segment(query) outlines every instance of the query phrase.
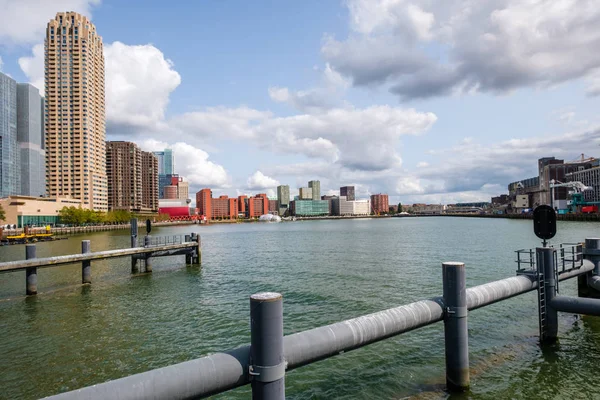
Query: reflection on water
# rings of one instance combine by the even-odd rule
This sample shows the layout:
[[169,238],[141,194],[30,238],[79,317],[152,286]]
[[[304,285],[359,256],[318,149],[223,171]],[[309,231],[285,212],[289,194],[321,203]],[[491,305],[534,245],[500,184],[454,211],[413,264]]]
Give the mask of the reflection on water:
[[[195,230],[203,236],[203,267],[185,267],[183,256],[155,259],[152,274],[132,276],[128,258],[92,263],[92,286],[80,286],[81,265],[72,265],[38,271],[38,296],[24,297],[24,272],[0,274],[0,379],[1,397],[32,399],[195,358],[249,342],[248,295],[264,290],[280,291],[284,296],[284,329],[287,334],[441,294],[441,262],[464,261],[467,267],[467,284],[471,286],[515,275],[514,250],[540,245],[531,231],[531,222],[496,219],[424,218],[357,221],[318,221],[272,224],[248,224],[159,228],[153,233],[160,235],[185,233]],[[536,295],[531,293],[472,312],[469,317],[469,338],[473,389],[468,393],[449,397],[459,399],[530,398],[536,399],[591,398],[595,396],[596,367],[600,361],[600,319],[560,315],[560,340],[555,348],[541,351],[537,343]],[[286,378],[287,399],[436,399],[449,398],[444,391],[444,356],[442,324],[437,324],[289,372]],[[128,247],[129,239],[126,230],[88,234],[63,241],[38,244],[38,257],[80,252],[83,238],[92,240],[92,251]],[[597,236],[598,224],[591,223],[560,222],[556,241],[581,241],[586,237]],[[0,247],[0,260],[5,261],[24,258],[24,246]],[[243,388],[215,397],[241,399],[249,398],[249,388]],[[561,294],[576,295],[575,281],[561,284]]]

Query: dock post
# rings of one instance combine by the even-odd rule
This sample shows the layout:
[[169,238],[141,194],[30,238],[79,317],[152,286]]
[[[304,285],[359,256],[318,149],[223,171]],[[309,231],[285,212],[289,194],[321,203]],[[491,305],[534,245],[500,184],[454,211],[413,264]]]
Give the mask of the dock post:
[[[152,272],[152,267],[150,253],[146,253],[145,264],[145,272]],[[144,247],[150,247],[151,243],[151,237],[147,234],[144,238]]]
[[[138,247],[137,240],[138,230],[137,223],[137,219],[133,217],[130,221],[131,246],[131,248],[135,248]],[[134,274],[139,273],[138,259],[133,254],[131,257],[131,273]]]
[[[91,284],[91,260],[82,261],[82,284]],[[82,240],[82,254],[91,253],[91,244],[90,240]]]
[[540,326],[540,343],[552,343],[556,341],[558,330],[558,312],[550,305],[557,292],[556,259],[556,249],[545,247],[543,248],[536,248],[536,259],[538,272],[539,276],[538,281],[539,286],[538,291],[539,316]]
[[[185,253],[185,257],[186,265],[188,265],[192,264],[192,251]],[[188,243],[191,241],[191,235],[185,235],[184,240],[187,244]]]
[[446,262],[442,264],[443,274],[443,296],[445,308],[444,323],[445,344],[446,376],[447,389],[452,392],[459,392],[467,390],[470,384],[468,338],[468,314],[466,294],[466,279],[464,263],[456,262]]
[[278,293],[266,292],[252,295],[250,299],[250,317],[251,333],[250,366],[249,372],[251,381],[252,400],[285,400],[285,363],[283,349],[283,312],[282,295]]
[[[26,295],[37,295],[37,267],[32,267],[30,268],[26,268]],[[36,258],[36,244],[26,244],[26,258],[27,260]]]
[[600,238],[585,238],[585,247],[583,250],[583,254],[584,258],[592,262],[595,268],[589,274],[578,276],[578,295],[581,297],[600,298],[600,291],[599,291],[588,285],[588,280],[593,276],[600,276]]
[[199,234],[195,233],[194,236],[194,240],[196,241],[197,245],[195,251],[195,264],[201,264],[202,255],[201,254],[201,239]]

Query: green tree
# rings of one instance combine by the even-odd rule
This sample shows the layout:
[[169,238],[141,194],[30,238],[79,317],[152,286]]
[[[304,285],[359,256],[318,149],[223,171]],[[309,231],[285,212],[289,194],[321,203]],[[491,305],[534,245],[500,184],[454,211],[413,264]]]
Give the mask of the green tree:
[[403,212],[403,207],[401,203],[399,203],[398,206],[398,210],[397,212],[399,213]]
[[6,217],[5,214],[5,212],[1,204],[0,206],[0,221],[4,221]]

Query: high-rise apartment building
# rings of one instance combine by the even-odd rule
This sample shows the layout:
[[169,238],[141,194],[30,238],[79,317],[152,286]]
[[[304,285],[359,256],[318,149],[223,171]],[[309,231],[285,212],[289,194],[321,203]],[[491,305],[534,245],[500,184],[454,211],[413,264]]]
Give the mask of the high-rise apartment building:
[[353,186],[343,186],[345,187],[340,187],[340,197],[346,197],[346,200],[350,201],[354,201],[355,199],[355,187]]
[[308,183],[308,187],[312,189],[312,200],[321,200],[320,187],[320,181],[316,180],[318,181],[309,181]]
[[158,212],[158,162],[157,158],[153,153],[142,151],[142,159],[141,163],[142,171],[142,206],[150,209],[151,212]]
[[17,137],[20,154],[20,163],[19,167],[21,188],[20,195],[38,197],[46,194],[46,167],[44,133],[44,100],[37,88],[29,84],[17,84]]
[[20,194],[21,187],[20,183],[19,160],[20,157],[17,136],[17,84],[15,80],[0,72],[0,198]]
[[135,143],[119,141],[106,142],[108,189],[108,202],[110,210],[125,210],[135,212],[154,212],[158,211],[157,175],[158,165],[155,157],[150,153],[141,151]]
[[45,109],[47,193],[51,196],[66,196],[80,200],[82,207],[102,211],[108,210],[108,192],[106,170],[105,129],[105,97],[103,43],[94,26],[86,17],[74,12],[60,12],[47,25],[45,44],[45,83],[46,105]]

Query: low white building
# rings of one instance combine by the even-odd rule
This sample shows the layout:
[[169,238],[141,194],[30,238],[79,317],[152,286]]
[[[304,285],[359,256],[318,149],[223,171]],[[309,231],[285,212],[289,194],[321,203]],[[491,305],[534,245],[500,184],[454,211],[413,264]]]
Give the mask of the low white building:
[[370,200],[355,200],[353,201],[349,202],[353,204],[353,215],[370,215],[371,213],[371,204]]

